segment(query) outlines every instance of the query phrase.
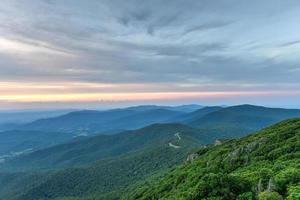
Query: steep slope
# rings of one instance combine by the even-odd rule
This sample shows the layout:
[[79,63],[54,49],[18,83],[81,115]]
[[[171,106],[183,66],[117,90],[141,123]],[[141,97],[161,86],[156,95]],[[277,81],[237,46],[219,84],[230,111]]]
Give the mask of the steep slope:
[[235,127],[240,127],[245,128],[251,130],[258,130],[265,127],[269,126],[280,121],[296,117],[300,117],[300,110],[296,109],[267,108],[267,107],[248,105],[240,105],[238,106],[234,106],[221,109],[215,112],[210,113],[189,123],[191,125],[196,127],[207,128],[220,126],[218,127],[228,127],[226,126]]
[[292,119],[280,123],[239,140],[232,140],[220,145],[203,148],[196,154],[197,158],[156,179],[150,180],[138,186],[122,198],[127,200],[134,199],[176,199],[180,200],[213,199],[223,200],[244,199],[257,199],[278,200],[283,197],[289,199],[295,200],[299,199],[300,173],[300,119]]
[[49,173],[31,172],[22,172],[6,173],[0,172],[0,199],[2,200],[15,199],[23,193],[33,188],[38,186],[47,180],[53,174]]
[[82,111],[72,112],[66,115],[60,116],[55,118],[51,118],[39,120],[23,126],[19,129],[32,130],[47,130],[69,132],[80,134],[107,133],[114,131],[121,130],[129,130],[138,128],[155,123],[158,123],[182,114],[182,112],[173,111],[165,109],[159,109],[147,110],[132,109],[129,108],[125,109],[119,109],[104,111]]

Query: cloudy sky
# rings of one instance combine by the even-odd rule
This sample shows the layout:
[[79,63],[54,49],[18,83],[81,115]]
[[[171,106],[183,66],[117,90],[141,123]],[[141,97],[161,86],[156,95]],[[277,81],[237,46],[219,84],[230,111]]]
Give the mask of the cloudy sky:
[[147,1],[133,0],[15,0],[1,0],[0,9],[0,109],[71,107],[94,107],[149,103],[164,104],[196,103],[205,104],[228,104],[251,103],[276,106],[299,107],[300,89],[300,4],[299,0],[152,0]]

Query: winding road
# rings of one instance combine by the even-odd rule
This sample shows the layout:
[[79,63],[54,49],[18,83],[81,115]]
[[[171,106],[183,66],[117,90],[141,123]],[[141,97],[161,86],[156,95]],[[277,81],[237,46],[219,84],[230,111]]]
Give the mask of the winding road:
[[[182,147],[175,145],[170,142],[169,141],[169,146],[173,148],[176,148],[177,149]],[[178,138],[178,143],[181,139],[181,137],[179,132],[175,133],[174,136]]]

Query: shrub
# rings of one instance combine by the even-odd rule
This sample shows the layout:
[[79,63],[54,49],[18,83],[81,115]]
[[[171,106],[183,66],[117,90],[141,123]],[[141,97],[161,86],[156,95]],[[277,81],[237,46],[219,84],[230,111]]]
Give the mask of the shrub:
[[262,192],[259,194],[259,198],[257,199],[262,200],[283,200],[282,196],[276,192]]

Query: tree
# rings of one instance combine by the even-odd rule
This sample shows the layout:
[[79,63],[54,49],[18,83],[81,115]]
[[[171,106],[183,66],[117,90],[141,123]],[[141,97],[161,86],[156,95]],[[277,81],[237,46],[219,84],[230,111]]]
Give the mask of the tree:
[[247,192],[245,193],[244,193],[238,196],[237,199],[238,200],[253,200],[254,198],[254,196],[252,192]]
[[265,191],[265,192],[260,193],[258,197],[260,197],[257,199],[262,200],[283,200],[282,196],[278,193],[276,192],[269,192]]
[[299,200],[300,198],[300,185],[296,185],[298,186],[289,186],[288,189],[288,195],[287,200]]

